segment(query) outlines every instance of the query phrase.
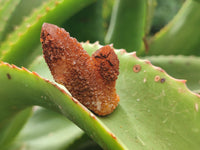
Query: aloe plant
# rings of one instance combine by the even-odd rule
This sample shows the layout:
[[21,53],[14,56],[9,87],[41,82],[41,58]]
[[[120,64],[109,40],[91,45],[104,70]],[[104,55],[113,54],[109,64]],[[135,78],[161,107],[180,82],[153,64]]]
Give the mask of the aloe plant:
[[[198,150],[200,146],[200,105],[200,60],[199,56],[200,38],[199,26],[200,22],[200,0],[186,0],[182,7],[172,20],[154,36],[149,33],[156,4],[156,0],[111,0],[107,1],[83,0],[47,0],[43,1],[11,0],[1,0],[0,5],[0,99],[0,149],[11,150],[23,149],[28,150],[37,150],[96,149],[118,150],[122,149],[145,150],[154,149],[175,150]],[[80,41],[82,46],[90,55],[105,44],[112,44],[120,62],[120,73],[117,80],[116,89],[121,100],[115,111],[109,115],[102,117],[96,115],[85,107],[76,99],[61,85],[55,82],[42,55],[42,47],[40,43],[40,37],[41,27],[44,22],[52,23],[64,28]],[[106,9],[106,17],[102,15],[106,4],[114,4],[109,29],[105,28],[111,12]]]

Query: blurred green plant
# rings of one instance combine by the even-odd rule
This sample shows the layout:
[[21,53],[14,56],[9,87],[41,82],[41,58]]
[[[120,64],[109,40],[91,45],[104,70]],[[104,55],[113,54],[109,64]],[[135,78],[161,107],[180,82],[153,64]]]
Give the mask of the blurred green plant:
[[161,0],[157,0],[157,4],[155,5],[157,5],[155,9],[154,17],[152,23],[151,33],[153,34],[157,32],[167,24],[171,20],[181,7],[181,6],[185,0],[178,0],[180,1],[171,0],[165,1]]
[[[76,150],[93,149],[110,149],[114,150],[125,149],[145,150],[154,149],[170,150],[175,149],[187,150],[189,149],[198,150],[200,146],[200,115],[199,110],[200,94],[200,29],[200,0],[194,0],[177,1],[133,0],[43,0],[0,0],[0,56],[1,60],[0,71],[0,150],[17,150],[21,149],[28,150],[63,150],[72,149]],[[86,51],[91,54],[102,46],[97,42],[93,44],[84,41],[88,40],[92,42],[98,41],[102,44],[109,44],[113,43],[120,62],[120,73],[116,87],[120,100],[119,105],[113,113],[104,117],[98,117],[73,98],[64,87],[54,82],[50,72],[42,56],[42,50],[40,42],[40,35],[41,27],[44,22],[52,23],[65,28],[73,36],[79,40]],[[166,24],[168,24],[153,36],[152,32]],[[133,67],[140,66],[140,70],[135,72]],[[163,68],[153,66],[150,61],[154,64]],[[138,58],[134,50],[142,59]],[[179,80],[174,78],[179,78],[187,80]],[[131,53],[126,53],[125,50]]]

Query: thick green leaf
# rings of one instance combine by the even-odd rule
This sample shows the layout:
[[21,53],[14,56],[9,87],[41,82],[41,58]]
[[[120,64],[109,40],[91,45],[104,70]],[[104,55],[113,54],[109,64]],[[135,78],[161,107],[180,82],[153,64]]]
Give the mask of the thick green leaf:
[[104,39],[103,16],[102,15],[103,0],[99,0],[86,7],[79,12],[73,16],[62,25],[70,34],[73,37],[77,37],[75,38],[79,41],[85,41],[89,40],[90,42],[101,41],[99,42],[103,43]]
[[65,91],[60,89],[56,86],[45,80],[41,78],[35,73],[28,72],[24,69],[20,69],[10,65],[2,63],[0,66],[0,84],[5,86],[0,86],[0,111],[4,113],[0,113],[0,124],[6,124],[8,120],[18,112],[23,109],[30,106],[35,105],[39,105],[55,111],[59,112],[77,124],[83,129],[85,130],[87,134],[100,144],[103,148],[108,149],[122,149],[123,145],[119,140],[115,138],[108,128],[106,128],[96,116],[90,112],[76,100],[65,93]]
[[136,51],[140,50],[143,45],[143,39],[145,32],[146,14],[147,4],[147,0],[142,0],[144,1],[138,0],[116,0],[113,10],[112,16],[108,32],[106,36],[105,43],[113,43],[116,48],[126,48],[128,52],[129,51]]
[[74,141],[74,140],[79,139],[82,137],[83,133],[80,129],[67,119],[64,117],[54,112],[39,108],[39,110],[36,106],[35,110],[36,109],[33,116],[28,122],[25,127],[21,132],[20,134],[13,144],[13,145],[7,148],[9,150],[17,150],[21,148],[19,147],[23,147],[23,149],[34,150],[63,150],[70,146]]
[[[59,91],[56,87],[34,75],[23,70],[15,69],[3,64],[0,67],[0,71],[1,75],[0,80],[1,85],[5,85],[4,89],[0,89],[0,96],[6,98],[6,104],[3,98],[0,102],[2,106],[0,110],[7,112],[5,116],[1,115],[0,118],[2,120],[13,113],[5,108],[12,108],[14,103],[17,109],[22,109],[28,105],[36,104],[46,107],[50,109],[59,111],[70,119],[83,129],[98,143],[105,149],[134,149],[138,150],[145,149],[167,149],[165,150],[178,149],[187,150],[189,149],[198,150],[200,145],[200,119],[199,106],[200,100],[200,96],[189,91],[185,85],[184,81],[174,79],[166,74],[162,69],[152,66],[148,61],[144,61],[137,58],[134,53],[127,54],[122,50],[115,52],[118,54],[120,61],[120,75],[117,81],[117,91],[120,97],[120,102],[118,107],[111,115],[104,117],[96,117],[76,101],[68,96],[64,93]],[[100,47],[98,44],[92,45],[87,43],[83,45],[88,51],[90,53]],[[43,72],[48,69],[44,62],[36,66]],[[138,72],[134,72],[133,69],[135,65],[140,65],[142,69]],[[7,74],[8,72],[11,78],[9,81]],[[11,94],[7,94],[6,89],[8,89]]]
[[155,12],[153,18],[152,27],[151,31],[153,35],[154,34],[157,32],[172,20],[173,18],[177,13],[183,4],[185,0],[177,0],[179,1],[173,0],[169,0],[165,1],[161,0],[156,0],[157,4],[156,2],[156,7]]
[[7,22],[10,17],[12,13],[13,12],[20,1],[21,0],[7,0],[7,1],[5,0],[5,2],[2,8],[0,8],[0,21],[1,19],[0,24],[0,44],[5,35],[3,34],[5,30],[5,28],[8,24]]
[[[178,80],[174,79],[165,73],[162,69],[152,66],[148,61],[144,61],[137,58],[134,53],[127,54],[122,51],[117,51],[120,61],[120,73],[119,78],[117,81],[117,91],[120,97],[120,102],[116,111],[109,116],[101,118],[101,120],[115,135],[118,138],[130,149],[137,149],[135,150],[148,149],[165,149],[169,150],[174,149],[179,149],[186,150],[191,149],[198,150],[200,145],[200,120],[198,119],[200,116],[199,110],[200,96],[189,91],[185,85],[185,80]],[[136,73],[133,71],[133,67],[137,64],[142,66],[140,72]],[[161,79],[157,82],[156,82],[159,76]],[[88,44],[84,47],[89,49]]]
[[103,149],[99,146],[93,141],[85,134],[82,135],[84,136],[82,136],[78,139],[76,141],[75,140],[73,144],[68,147],[67,146],[67,150],[101,150]]
[[200,35],[200,29],[199,31],[200,23],[200,15],[199,17],[200,11],[200,3],[196,1],[192,0],[186,0],[186,1],[179,12],[174,18],[171,22],[152,38],[149,44],[149,50],[147,54],[150,55],[159,55],[161,54],[166,55],[175,54],[192,55],[190,54],[200,55],[200,41],[199,43]]
[[[22,22],[23,20],[24,22],[26,17],[27,18],[30,14],[31,12],[32,14],[35,9],[37,9],[42,3],[46,3],[44,2],[49,0],[20,0],[19,4],[16,6],[12,6],[15,8],[14,10],[8,18],[8,12],[9,14],[10,10],[5,11],[7,19],[5,28],[4,29],[1,33],[2,35],[2,40],[5,40],[10,33],[17,29]],[[13,4],[16,3],[15,0],[9,0],[14,2],[13,3]]]
[[[7,31],[12,31],[12,28],[17,24],[23,19],[23,23],[17,28],[15,30],[10,36],[7,41],[6,41],[1,45],[2,51],[6,52],[3,58],[4,61],[17,64],[26,66],[39,54],[41,54],[41,45],[38,49],[36,45],[39,45],[40,25],[45,21],[50,21],[61,23],[78,11],[82,8],[93,2],[92,0],[88,0],[83,3],[80,1],[74,1],[62,0],[58,1],[52,0],[47,2],[43,1],[41,7],[37,7],[41,4],[41,1],[35,0],[34,2],[21,0],[20,5],[16,9],[16,11],[12,14],[11,19],[6,22],[2,20],[0,22],[10,24],[7,25],[2,34],[4,34],[4,38]],[[20,116],[16,116],[16,119],[11,119],[14,121],[9,121],[3,129],[6,134],[12,135],[11,138],[3,136],[3,143],[11,141],[15,136],[22,127],[23,125],[22,120],[25,124],[26,119],[21,117],[19,117],[23,115],[29,117],[28,114],[21,112]],[[14,7],[17,2],[13,3],[11,1],[4,1],[6,2],[4,7],[3,12],[7,14],[6,17],[9,17],[10,6]],[[15,131],[12,130],[14,125],[15,127]],[[58,16],[60,19],[55,20]],[[37,8],[32,12],[33,8]],[[19,121],[19,126],[16,125]],[[24,16],[27,16],[25,20]],[[6,5],[6,3],[9,4],[10,5]]]
[[24,21],[23,22],[8,38],[0,47],[0,55],[3,55],[1,60],[20,66],[27,66],[32,60],[28,57],[35,51],[33,51],[39,44],[41,26],[44,22],[48,22],[52,23],[61,24],[67,19],[80,10],[94,1],[95,0],[75,0],[77,1],[71,0],[52,0],[43,4],[38,8]]
[[[27,121],[31,114],[32,110],[31,108],[28,108],[24,110],[18,113],[17,113],[16,117],[11,118],[13,119],[8,119],[3,122],[5,123],[1,123],[0,126],[0,145],[1,145],[0,147],[5,147],[9,145],[13,140],[22,128]],[[3,113],[5,112],[0,112]]]
[[156,0],[147,0],[147,4],[146,17],[145,33],[145,35],[146,37],[149,33],[150,32],[153,19],[155,11],[156,4]]
[[146,57],[146,59],[148,59],[155,65],[161,67],[167,71],[167,73],[171,75],[176,78],[182,79],[186,79],[187,81],[187,86],[192,90],[199,91],[200,89],[200,59],[199,57],[189,56],[154,56],[150,57]]

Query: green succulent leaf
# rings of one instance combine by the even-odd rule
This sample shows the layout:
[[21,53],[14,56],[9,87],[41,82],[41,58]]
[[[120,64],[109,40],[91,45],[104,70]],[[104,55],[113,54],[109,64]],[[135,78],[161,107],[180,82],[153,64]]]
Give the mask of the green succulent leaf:
[[34,52],[33,50],[39,45],[40,33],[42,24],[45,22],[60,24],[77,12],[82,8],[88,5],[94,1],[95,0],[75,0],[77,1],[71,0],[53,0],[42,4],[39,8],[38,8],[24,21],[22,23],[17,30],[10,35],[6,41],[1,44],[0,49],[0,56],[3,55],[1,59],[2,60],[20,66],[27,66],[32,60],[28,57]]
[[[19,21],[26,15],[26,19],[24,19],[18,28],[16,28],[14,32],[11,33],[7,40],[3,42],[0,46],[0,55],[3,54],[1,60],[21,66],[28,66],[32,60],[42,52],[41,47],[39,43],[40,33],[41,24],[45,21],[61,23],[63,22],[72,15],[78,11],[82,8],[88,5],[94,1],[88,0],[81,3],[82,1],[61,0],[57,1],[58,0],[45,1],[44,0],[42,4],[37,0],[27,5],[27,1],[22,0],[18,6],[15,11],[15,15],[9,16],[8,9],[7,7],[11,8],[11,6],[14,7],[14,5],[17,1],[15,3],[11,3],[11,0],[5,2],[2,13],[7,13],[6,17],[11,17],[7,23],[13,25],[6,26],[2,34],[6,34],[7,31],[11,31],[12,26],[19,24]],[[1,137],[0,143],[6,143],[12,140],[23,126],[23,125],[29,117],[29,112],[24,111],[19,114],[19,116],[16,116],[16,119],[13,118],[12,121],[7,122],[6,125],[3,125],[2,129],[5,135]],[[17,15],[17,19],[13,16]],[[58,17],[61,19],[55,19]],[[23,115],[25,117],[19,117]],[[27,9],[29,10],[25,10],[24,7]],[[5,137],[9,134],[10,136]],[[1,23],[6,21],[1,21]],[[34,9],[34,11],[30,11]]]
[[[0,75],[1,73],[0,81],[1,85],[4,85],[4,87],[0,89],[0,94],[1,98],[0,103],[1,104],[0,108],[1,112],[0,119],[0,124],[6,124],[7,120],[8,120],[18,112],[22,110],[27,107],[35,105],[39,105],[55,111],[59,112],[70,119],[74,122],[78,124],[81,128],[85,130],[87,134],[97,141],[97,138],[99,144],[106,149],[122,149],[122,144],[117,139],[113,137],[112,133],[105,127],[97,117],[90,112],[76,100],[70,96],[63,90],[60,89],[56,86],[38,76],[36,73],[32,73],[23,68],[23,69],[18,68],[15,66],[11,66],[7,64],[3,63],[0,66]],[[9,90],[9,94],[7,93]]]
[[[29,72],[4,63],[0,64],[0,84],[5,86],[4,88],[0,88],[0,96],[4,98],[0,100],[1,111],[6,113],[0,113],[0,119],[3,123],[5,119],[12,116],[17,112],[29,106],[35,105],[39,105],[55,111],[59,112],[74,122],[81,128],[104,149],[126,149],[147,150],[156,148],[164,150],[179,149],[185,150],[190,149],[198,150],[200,145],[200,119],[199,107],[200,101],[200,96],[189,91],[185,85],[185,81],[172,78],[161,69],[152,65],[149,61],[142,60],[136,57],[135,53],[127,53],[123,50],[116,50],[120,61],[120,74],[117,83],[117,92],[120,97],[119,105],[113,113],[105,117],[98,117],[93,114],[73,98],[66,94],[66,92],[49,82],[41,78],[34,73]],[[44,77],[48,77],[48,69],[47,65],[45,66],[44,60],[40,58],[32,66],[32,70],[34,70]],[[90,54],[100,47],[97,43],[95,44],[83,43],[83,46]],[[7,93],[9,88],[9,94]]]
[[179,54],[188,55],[194,54],[195,55],[200,55],[200,49],[199,51],[200,43],[199,45],[200,33],[200,29],[199,31],[200,23],[200,16],[199,18],[200,10],[200,3],[196,1],[192,0],[186,0],[179,12],[177,14],[171,22],[152,38],[149,44],[149,49],[147,54],[150,55],[175,55]]
[[80,138],[75,140],[73,144],[71,144],[68,148],[67,146],[67,150],[102,150],[102,148],[98,145],[85,134],[83,134]]
[[200,91],[200,59],[199,57],[191,56],[153,56],[149,57],[144,57],[149,60],[155,65],[163,68],[167,73],[176,78],[182,79],[186,79],[187,81],[187,85],[191,90],[196,91]]
[[146,37],[149,33],[150,32],[153,19],[154,14],[155,12],[156,4],[156,0],[147,0],[147,4],[146,17],[145,33],[145,35]]
[[[200,124],[197,118],[200,116],[199,109],[200,96],[189,91],[185,85],[185,81],[175,79],[166,74],[162,69],[152,66],[149,61],[141,60],[136,57],[134,53],[124,53],[123,50],[117,51],[120,61],[120,73],[119,78],[117,81],[117,91],[121,100],[117,109],[114,113],[107,117],[101,119],[111,130],[129,149],[133,149],[133,144],[135,149],[154,149],[156,146],[156,149],[198,149],[200,141],[200,137],[198,137]],[[137,73],[133,71],[135,65],[141,65],[141,70]],[[84,49],[88,48],[88,44]]]
[[[27,19],[24,18],[26,18],[36,9],[43,3],[46,3],[44,2],[49,0],[19,0],[18,5],[14,6],[12,6],[16,8],[13,10],[11,15],[7,15],[12,12],[9,11],[11,10],[6,10],[5,13],[6,19],[7,17],[6,21],[1,21],[4,23],[6,23],[6,25],[2,32],[0,33],[2,36],[2,41],[6,39],[9,34],[18,28],[21,23]],[[5,1],[12,1],[12,5],[17,2],[14,0],[2,0]],[[4,8],[3,6],[2,8]]]
[[7,0],[7,1],[5,0],[5,3],[3,4],[0,3],[0,5],[3,7],[0,7],[0,21],[1,19],[0,24],[0,44],[4,36],[3,33],[5,29],[6,25],[8,25],[7,22],[9,18],[12,14],[18,4],[19,4],[20,0]]
[[11,146],[7,147],[7,150],[17,150],[21,148],[19,147],[23,147],[23,149],[36,150],[63,150],[67,148],[72,144],[73,144],[74,140],[80,139],[84,134],[82,130],[81,130],[75,125],[63,116],[62,116],[57,113],[50,111],[46,109],[42,109],[38,107],[34,107],[34,114],[23,129],[20,134]]
[[117,0],[115,3],[113,10],[110,24],[107,35],[106,36],[105,40],[106,44],[113,43],[116,48],[123,48],[128,49],[126,50],[130,52],[133,51],[137,51],[141,49],[143,45],[143,38],[145,34],[144,28],[145,30],[146,16],[147,0],[142,0],[144,1],[138,0]]
[[66,21],[64,22],[62,26],[69,32],[72,37],[77,37],[75,38],[79,41],[87,41],[89,40],[91,42],[100,41],[102,44],[104,40],[104,36],[103,19],[102,10],[103,4],[103,0],[99,0],[84,8],[76,14]]
[[[24,126],[30,116],[32,112],[32,109],[30,108],[26,108],[28,109],[23,110],[18,113],[17,114],[15,117],[5,120],[4,121],[4,122],[0,124],[1,125],[0,130],[0,148],[3,149],[2,147],[6,147],[14,140],[16,136]],[[3,113],[5,112],[0,112]]]

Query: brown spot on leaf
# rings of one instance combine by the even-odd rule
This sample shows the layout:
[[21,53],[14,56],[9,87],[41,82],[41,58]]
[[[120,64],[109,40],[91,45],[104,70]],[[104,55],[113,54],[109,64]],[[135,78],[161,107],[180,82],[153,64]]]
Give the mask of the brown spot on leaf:
[[8,73],[6,74],[8,79],[10,80],[11,79],[11,75]]
[[160,76],[158,75],[156,75],[154,79],[155,83],[156,82],[160,81]]
[[167,80],[165,78],[161,78],[160,81],[162,83],[163,83]]
[[140,72],[141,68],[142,67],[138,64],[137,64],[133,66],[133,71],[136,73]]

